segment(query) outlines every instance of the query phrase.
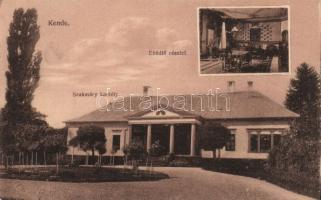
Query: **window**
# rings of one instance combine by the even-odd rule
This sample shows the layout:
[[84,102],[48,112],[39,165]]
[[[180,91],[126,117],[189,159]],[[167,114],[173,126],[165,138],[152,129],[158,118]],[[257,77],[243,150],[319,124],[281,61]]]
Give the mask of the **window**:
[[112,144],[113,151],[117,151],[120,150],[120,135],[113,135]]
[[258,152],[258,135],[255,134],[251,134],[250,137],[250,151],[253,152]]
[[265,135],[260,135],[260,152],[269,152],[271,149],[271,135],[263,134]]
[[231,136],[229,140],[226,144],[226,151],[235,151],[235,130],[231,130]]
[[281,136],[284,131],[283,129],[274,129],[276,130],[270,129],[261,129],[257,130],[248,130],[249,136],[249,152],[265,153],[269,152],[274,146],[279,145],[281,140]]
[[259,28],[251,28],[250,31],[250,41],[253,42],[259,42],[261,37],[261,29]]

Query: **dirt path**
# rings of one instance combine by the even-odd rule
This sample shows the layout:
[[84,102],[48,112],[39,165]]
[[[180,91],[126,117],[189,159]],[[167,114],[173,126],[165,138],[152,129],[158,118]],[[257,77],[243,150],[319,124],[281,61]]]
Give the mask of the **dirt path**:
[[158,200],[162,199],[179,200],[211,199],[216,200],[304,200],[313,199],[286,190],[272,184],[252,178],[212,172],[203,170],[198,168],[155,168],[155,170],[167,173],[172,178],[159,181],[151,182],[123,182],[117,183],[113,182],[99,183],[66,183],[16,180],[0,180],[0,197],[10,197],[26,199],[50,199],[55,200],[72,199],[76,200],[85,199],[92,199],[96,200],[105,199],[118,199],[122,200],[133,199],[154,199]]

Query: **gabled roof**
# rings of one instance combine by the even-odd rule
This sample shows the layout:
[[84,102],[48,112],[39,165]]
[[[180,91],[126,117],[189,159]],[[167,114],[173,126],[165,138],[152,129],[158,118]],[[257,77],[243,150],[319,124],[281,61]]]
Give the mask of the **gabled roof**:
[[[174,109],[173,107],[164,105],[165,104],[157,104],[150,107],[152,108],[144,111],[140,111],[131,115],[128,116],[128,119],[132,119],[139,118],[146,116],[147,114],[152,112],[154,111],[165,110],[177,114],[175,115],[181,118],[189,118],[191,117],[196,118],[200,116],[195,114],[194,114],[190,112],[183,110]],[[166,109],[162,109],[165,108],[166,106]]]
[[[240,92],[226,93],[226,97],[222,96],[219,97],[216,104],[216,98],[208,95],[175,95],[165,96],[169,103],[169,107],[167,109],[177,112],[183,115],[197,116],[206,119],[216,119],[220,120],[229,119],[259,119],[282,118],[289,119],[298,117],[299,115],[289,110],[262,94],[256,91],[238,91]],[[142,101],[147,102],[140,96],[131,96],[129,97],[125,97],[123,103],[125,109],[115,109],[116,103],[109,104],[106,108],[97,110],[84,115],[78,118],[66,121],[66,123],[81,122],[127,122],[130,117],[138,117],[143,114],[150,111],[142,108]],[[158,97],[154,96],[150,96],[151,109],[156,105],[164,105],[164,101],[157,104]],[[184,99],[184,107],[180,103],[180,106],[172,106],[177,105],[177,101]],[[226,106],[226,99],[230,102],[228,109]]]

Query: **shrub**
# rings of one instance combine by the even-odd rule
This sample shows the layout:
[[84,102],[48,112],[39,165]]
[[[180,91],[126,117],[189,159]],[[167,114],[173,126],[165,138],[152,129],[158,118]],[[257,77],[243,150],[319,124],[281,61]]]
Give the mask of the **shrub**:
[[152,156],[158,157],[162,155],[165,155],[166,154],[166,150],[165,147],[163,147],[160,143],[158,139],[157,141],[156,141],[152,144],[150,149],[149,150],[149,155]]
[[137,143],[131,143],[131,144],[127,146],[124,148],[124,152],[126,152],[126,156],[129,155],[133,163],[133,170],[137,172],[138,172],[138,160],[140,160],[146,157],[147,153],[142,145]]
[[269,155],[268,162],[265,169],[270,176],[268,176],[268,180],[275,183],[296,191],[305,194],[316,197],[318,197],[319,193],[319,163],[319,142],[314,140],[305,139],[288,135],[283,138],[279,146],[273,149]]
[[202,167],[208,170],[216,171],[226,173],[248,176],[258,178],[264,177],[266,173],[264,170],[264,166],[267,162],[265,160],[257,159],[202,159]]
[[138,160],[144,158],[145,155],[147,154],[144,147],[140,144],[136,143],[131,143],[131,144],[125,147],[124,150],[130,157],[130,158],[134,160]]
[[319,142],[317,141],[303,139],[295,137],[289,135],[282,138],[281,144],[272,150],[269,155],[267,169],[268,171],[273,170],[282,170],[288,172],[298,172],[296,173],[304,172],[313,175],[319,175]]

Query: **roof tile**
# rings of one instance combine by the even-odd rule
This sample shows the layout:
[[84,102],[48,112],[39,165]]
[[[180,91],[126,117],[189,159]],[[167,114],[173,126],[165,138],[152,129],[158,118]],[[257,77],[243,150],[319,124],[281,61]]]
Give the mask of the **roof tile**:
[[[168,98],[169,108],[167,109],[173,109],[183,115],[189,114],[207,119],[232,119],[267,118],[294,118],[299,116],[299,115],[289,110],[262,94],[256,91],[238,91],[240,92],[226,93],[218,97],[207,95],[175,95],[165,96],[161,102],[159,102],[159,97],[155,96],[151,96],[150,99],[151,108],[155,108],[155,105],[163,106],[167,104],[167,100],[164,100]],[[74,119],[66,121],[66,123],[79,122],[113,122],[128,121],[129,116],[137,116],[147,110],[144,110],[142,105],[148,105],[141,102],[148,102],[143,97],[137,96],[124,97],[124,109],[120,109],[115,103],[110,104],[104,109],[99,109]],[[226,106],[226,102],[230,101],[230,106]],[[186,110],[182,110],[183,107]]]

